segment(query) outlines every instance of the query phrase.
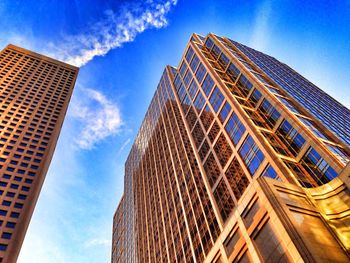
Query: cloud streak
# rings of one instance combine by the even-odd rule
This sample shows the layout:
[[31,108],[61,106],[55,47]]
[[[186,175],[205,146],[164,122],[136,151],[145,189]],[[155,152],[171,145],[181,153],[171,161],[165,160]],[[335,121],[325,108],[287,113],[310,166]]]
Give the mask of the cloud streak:
[[76,140],[77,145],[82,149],[91,149],[98,142],[109,136],[117,134],[120,130],[123,124],[120,112],[118,106],[105,97],[107,96],[96,90],[83,88],[80,92],[79,101],[77,98],[72,101],[70,115],[79,122],[79,133]]
[[50,43],[46,53],[70,64],[80,67],[84,65],[97,56],[105,56],[110,50],[121,46],[125,43],[133,41],[138,34],[143,32],[147,29],[154,28],[161,28],[167,26],[168,22],[166,18],[167,13],[170,11],[172,6],[176,5],[177,0],[149,0],[147,1],[139,1],[130,3],[121,7],[118,12],[107,10],[103,19],[92,25],[84,32],[78,35],[67,36],[61,44]]

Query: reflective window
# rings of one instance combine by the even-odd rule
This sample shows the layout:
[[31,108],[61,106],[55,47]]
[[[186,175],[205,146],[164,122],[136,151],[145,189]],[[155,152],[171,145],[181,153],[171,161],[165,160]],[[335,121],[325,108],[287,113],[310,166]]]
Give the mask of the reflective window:
[[273,167],[269,164],[265,169],[261,175],[262,176],[269,177],[273,179],[280,180],[281,182],[281,179],[277,174]]
[[277,96],[276,96],[282,103],[284,105],[288,108],[291,112],[300,114],[300,112],[294,107],[290,101],[285,98]]
[[222,220],[225,222],[228,218],[231,213],[232,212],[235,205],[226,185],[225,181],[222,179],[214,191],[214,197],[218,206]]
[[306,119],[299,116],[298,115],[298,119],[313,132],[316,136],[323,139],[328,140],[327,136],[325,135],[320,131],[315,126],[311,120]]
[[254,89],[254,90],[250,96],[248,100],[251,104],[254,108],[255,107],[262,96],[262,94],[256,89]]
[[276,132],[277,136],[282,140],[294,156],[297,156],[303,146],[305,142],[305,140],[296,130],[288,121],[284,120],[279,127]]
[[251,82],[242,74],[239,79],[236,85],[237,85],[237,86],[243,94],[246,97],[249,93],[253,86]]
[[350,160],[349,156],[347,155],[343,149],[334,145],[326,144],[328,149],[344,164],[346,165]]
[[193,80],[189,88],[188,93],[192,99],[194,98],[196,94],[198,89],[198,84],[197,86],[196,81]]
[[200,65],[196,73],[196,77],[199,83],[201,83],[206,73],[206,70],[202,63],[200,63]]
[[218,61],[221,66],[225,69],[229,63],[229,59],[227,57],[223,52],[220,56],[219,60]]
[[210,102],[215,112],[218,112],[219,109],[222,104],[224,97],[218,87],[215,87],[215,88],[210,98]]
[[227,117],[231,110],[231,107],[229,103],[227,102],[226,102],[223,107],[219,114],[219,118],[222,124],[223,123],[224,123]]
[[200,113],[200,111],[202,108],[205,102],[205,100],[201,92],[198,92],[198,94],[194,102],[194,105],[198,113],[199,111]]
[[211,38],[207,38],[206,43],[205,41],[205,46],[209,48],[210,49],[213,47],[214,43],[212,39]]
[[234,112],[229,119],[225,127],[225,129],[231,138],[235,146],[236,145],[239,144],[238,143],[245,131],[245,127],[244,126],[238,118],[238,117]]
[[322,182],[322,185],[323,184],[327,183],[339,175],[337,173],[318,153],[318,152],[311,147],[310,148],[302,159],[302,165],[315,180],[317,182]]
[[188,68],[186,63],[183,61],[181,67],[180,65],[180,70],[179,71],[182,77],[184,77],[185,74],[187,69]]
[[239,69],[233,64],[231,63],[228,68],[227,71],[227,73],[229,76],[233,81],[234,83],[238,77],[240,73]]
[[254,175],[255,171],[257,170],[264,159],[265,158],[263,154],[253,139],[250,135],[248,135],[242,146],[239,151],[239,153],[246,165],[251,174]]
[[269,127],[272,129],[280,117],[281,115],[265,98],[259,107],[258,110],[258,111],[263,117],[266,121]]
[[214,81],[213,80],[209,74],[207,74],[203,82],[202,87],[203,90],[206,96],[208,97],[211,92],[214,85]]
[[189,47],[189,48],[185,56],[187,61],[190,62],[194,53],[193,49],[191,48],[193,47]]
[[199,57],[198,59],[197,55],[194,54],[193,60],[191,61],[190,66],[193,72],[196,72],[197,67],[199,63]]

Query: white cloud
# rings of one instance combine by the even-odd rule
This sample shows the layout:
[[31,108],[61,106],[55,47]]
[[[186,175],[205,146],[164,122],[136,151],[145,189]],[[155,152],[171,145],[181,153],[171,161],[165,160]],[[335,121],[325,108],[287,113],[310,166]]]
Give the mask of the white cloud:
[[257,10],[255,18],[253,30],[250,45],[251,46],[259,50],[264,50],[267,45],[269,40],[270,24],[272,9],[272,1],[270,0],[266,0],[261,4]]
[[81,93],[80,96],[75,96],[72,101],[70,115],[78,120],[79,124],[79,133],[76,138],[76,142],[79,147],[83,149],[90,149],[98,142],[109,136],[117,134],[120,130],[123,123],[118,106],[107,99],[105,95],[98,91],[93,89],[81,89],[79,93]]
[[150,0],[145,2],[141,1],[125,4],[117,13],[111,10],[105,11],[105,18],[90,26],[84,33],[77,35],[67,36],[62,44],[51,43],[46,53],[50,55],[66,62],[80,67],[84,65],[96,56],[104,56],[112,49],[119,47],[124,43],[133,41],[138,34],[150,28],[161,28],[167,25],[168,22],[165,16],[170,10],[173,5],[176,5],[177,0],[157,1]]

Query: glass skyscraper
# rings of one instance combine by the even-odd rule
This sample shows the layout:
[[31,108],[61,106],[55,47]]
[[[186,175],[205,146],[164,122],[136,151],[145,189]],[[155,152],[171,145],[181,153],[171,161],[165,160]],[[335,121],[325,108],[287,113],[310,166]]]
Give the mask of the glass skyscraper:
[[131,150],[125,166],[124,195],[114,217],[114,225],[112,262],[350,262],[350,166],[349,131],[350,111],[286,65],[271,57],[229,39],[210,34],[204,37],[193,33],[180,62],[178,68],[166,67]]
[[0,262],[12,263],[16,261],[51,160],[74,86],[78,72],[78,68],[21,48],[9,44],[5,49],[0,52],[0,181]]

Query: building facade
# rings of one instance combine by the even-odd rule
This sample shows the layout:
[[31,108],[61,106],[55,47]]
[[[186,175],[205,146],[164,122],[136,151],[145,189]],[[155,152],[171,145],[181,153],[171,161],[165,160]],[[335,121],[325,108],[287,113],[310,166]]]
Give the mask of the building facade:
[[113,262],[350,262],[350,165],[349,132],[350,111],[283,63],[271,57],[226,38],[210,34],[204,37],[193,33],[177,69],[167,66],[160,81],[127,160],[125,170],[124,196],[121,203],[129,198],[129,204],[124,213],[129,215],[127,222],[129,230],[113,236],[113,252],[120,234],[129,236],[123,238],[134,252],[125,257],[111,257]]
[[0,262],[16,262],[23,241],[53,154],[69,102],[78,73],[78,68],[15,46],[9,45],[0,52],[0,176]]

